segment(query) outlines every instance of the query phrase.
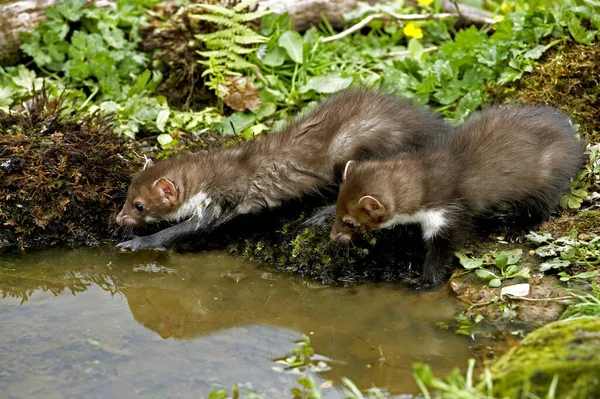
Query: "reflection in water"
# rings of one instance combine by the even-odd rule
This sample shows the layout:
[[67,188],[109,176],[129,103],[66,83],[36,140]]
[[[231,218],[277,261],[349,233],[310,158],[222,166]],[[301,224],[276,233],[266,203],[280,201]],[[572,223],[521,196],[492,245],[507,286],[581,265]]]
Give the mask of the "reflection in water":
[[309,335],[316,353],[332,358],[332,369],[320,377],[338,382],[344,375],[365,389],[376,384],[395,393],[416,392],[410,367],[414,361],[430,362],[436,371],[443,373],[458,365],[464,365],[469,354],[466,341],[450,332],[437,329],[436,322],[450,320],[457,310],[457,303],[443,290],[423,293],[388,285],[364,285],[348,289],[316,286],[300,279],[266,272],[249,263],[239,261],[219,252],[205,254],[119,253],[106,250],[51,251],[0,260],[0,282],[2,322],[0,338],[0,389],[12,396],[54,396],[48,393],[72,392],[72,396],[103,397],[107,395],[123,397],[139,396],[194,397],[208,392],[211,386],[230,387],[237,383],[251,383],[251,389],[265,390],[280,395],[294,385],[294,376],[272,372],[273,360],[290,354],[296,341],[304,334]]

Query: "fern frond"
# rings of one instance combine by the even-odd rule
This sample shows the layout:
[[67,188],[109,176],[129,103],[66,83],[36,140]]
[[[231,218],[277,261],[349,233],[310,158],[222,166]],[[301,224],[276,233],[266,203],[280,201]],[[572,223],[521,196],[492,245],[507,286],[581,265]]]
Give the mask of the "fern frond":
[[[209,43],[207,43],[207,47],[211,50],[215,50],[226,49],[231,51],[237,54],[249,54],[255,51],[255,48],[245,47],[240,46],[231,41],[214,40]],[[204,56],[204,51],[198,53]]]
[[235,21],[240,22],[246,22],[261,18],[266,15],[267,15],[273,12],[269,10],[261,10],[263,11],[258,11],[242,14],[238,14],[234,17]]
[[[237,27],[228,28],[215,32],[195,35],[196,39],[206,42],[209,42],[213,40],[229,40],[239,44],[250,44],[263,43],[269,40],[265,37],[258,34],[251,29],[244,26],[235,26]],[[238,29],[243,28],[245,29]]]
[[226,17],[220,15],[208,14],[192,14],[188,17],[200,20],[215,23],[215,24],[229,27],[233,27],[239,25],[238,23]]
[[216,4],[198,4],[197,6],[204,9],[208,11],[212,14],[218,14],[230,17],[233,17],[237,15],[236,10],[228,8],[222,5]]
[[258,2],[258,0],[244,0],[234,6],[233,9],[235,12],[239,13]]
[[206,54],[206,57],[212,57],[208,60],[199,61],[200,64],[213,67],[216,66],[223,66],[228,69],[235,70],[240,70],[253,68],[255,65],[247,61],[238,55],[234,53],[224,50],[212,52],[201,52]]

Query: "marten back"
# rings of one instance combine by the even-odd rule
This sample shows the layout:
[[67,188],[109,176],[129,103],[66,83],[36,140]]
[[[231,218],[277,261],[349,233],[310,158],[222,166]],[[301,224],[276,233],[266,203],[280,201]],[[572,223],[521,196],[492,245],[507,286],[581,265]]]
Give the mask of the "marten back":
[[250,160],[254,154],[260,161],[270,155],[279,159],[295,160],[298,164],[316,166],[321,163],[320,170],[335,167],[339,170],[348,160],[381,159],[404,153],[413,153],[438,144],[446,138],[451,129],[441,116],[410,102],[382,92],[363,89],[350,89],[332,95],[323,101],[317,108],[287,125],[280,133],[270,134],[259,141],[248,143],[248,156]]
[[569,189],[570,182],[581,167],[583,160],[583,144],[576,137],[572,124],[566,114],[552,107],[540,105],[493,106],[476,115],[456,131],[451,140],[451,154],[457,157],[458,169],[464,173],[460,180],[460,191],[467,196],[466,200],[474,213],[478,213],[493,205],[505,202],[516,203],[530,202],[530,205],[549,211],[557,205],[561,195]]

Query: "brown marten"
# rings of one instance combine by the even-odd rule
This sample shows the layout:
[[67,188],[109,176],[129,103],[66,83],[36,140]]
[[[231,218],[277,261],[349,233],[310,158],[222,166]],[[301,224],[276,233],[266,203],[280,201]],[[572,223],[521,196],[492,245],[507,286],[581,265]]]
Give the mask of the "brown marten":
[[381,161],[349,162],[346,166],[336,206],[336,220],[330,235],[333,240],[345,243],[350,242],[354,234],[364,231],[387,228],[397,224],[419,223],[427,249],[421,281],[425,284],[435,285],[443,282],[451,266],[454,252],[461,244],[473,218],[501,206],[508,206],[529,217],[524,226],[533,227],[546,218],[558,206],[561,195],[569,189],[571,180],[582,167],[584,145],[579,141],[567,114],[548,106],[513,105],[491,107],[472,117],[449,136],[446,144],[431,150]]
[[398,153],[412,153],[434,145],[452,130],[439,115],[388,94],[364,89],[349,89],[329,97],[314,110],[289,124],[281,131],[237,147],[190,155],[175,159],[154,163],[149,162],[133,179],[128,190],[125,204],[116,218],[117,224],[131,227],[163,220],[181,222],[157,233],[120,243],[118,247],[131,250],[150,249],[163,249],[181,237],[200,231],[207,231],[239,215],[257,212],[265,208],[277,207],[284,201],[313,193],[334,183],[348,160],[382,159]]

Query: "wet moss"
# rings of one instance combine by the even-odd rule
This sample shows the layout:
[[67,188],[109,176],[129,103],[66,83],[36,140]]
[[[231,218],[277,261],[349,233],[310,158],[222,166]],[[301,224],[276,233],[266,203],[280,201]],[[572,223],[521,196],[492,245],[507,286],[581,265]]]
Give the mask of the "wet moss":
[[[254,226],[251,231],[247,231],[243,239],[233,239],[237,242],[229,247],[231,252],[273,267],[279,271],[298,274],[318,280],[326,284],[362,281],[412,281],[418,277],[424,251],[418,229],[411,226],[399,226],[391,230],[373,232],[363,236],[362,240],[350,245],[344,245],[332,242],[329,237],[330,223],[322,227],[305,226],[303,222],[318,209],[317,205],[322,203],[323,199],[309,199],[289,204],[280,210],[263,215],[255,222],[245,218],[245,222],[237,223]],[[241,235],[244,228],[234,228]]]
[[528,334],[521,342],[519,346],[512,349],[491,367],[491,372],[495,396],[517,398],[526,392],[541,397],[546,395],[554,377],[559,378],[554,397],[561,398],[600,398],[600,319],[589,317],[577,319],[553,322]]

